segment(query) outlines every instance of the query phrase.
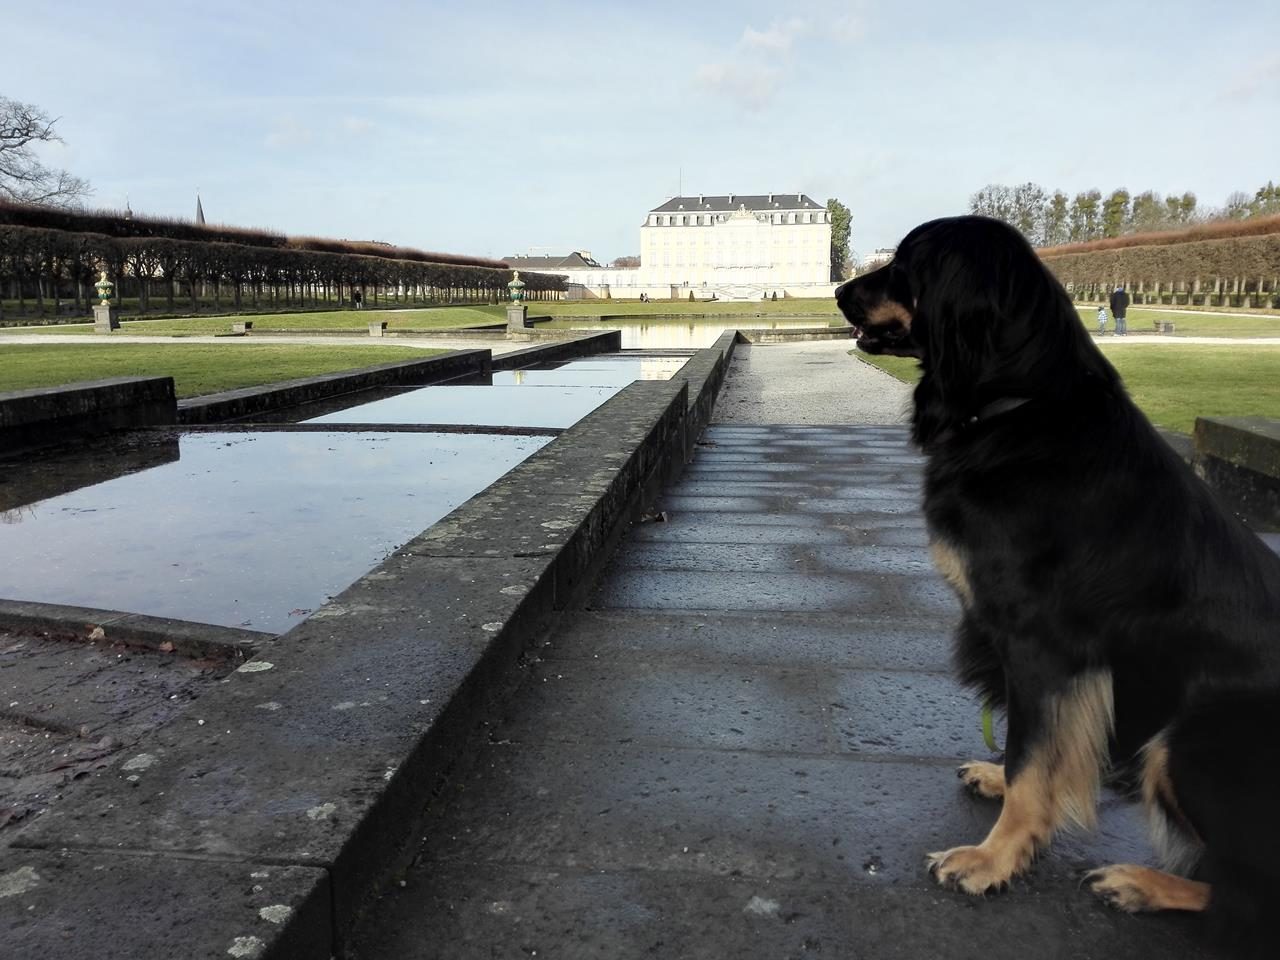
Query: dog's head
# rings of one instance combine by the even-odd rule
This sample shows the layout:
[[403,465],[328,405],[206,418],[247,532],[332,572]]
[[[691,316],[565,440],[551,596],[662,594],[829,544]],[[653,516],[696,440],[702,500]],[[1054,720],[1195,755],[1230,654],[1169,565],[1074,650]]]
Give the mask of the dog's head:
[[925,388],[953,408],[957,416],[971,415],[983,404],[1002,397],[1036,397],[1048,392],[1070,392],[1074,379],[1090,375],[1115,380],[1115,373],[1092,343],[1068,295],[1022,236],[1010,226],[986,217],[966,216],[931,221],[913,229],[902,241],[888,265],[842,285],[835,294],[839,308],[856,331],[858,347],[866,352],[920,358]]

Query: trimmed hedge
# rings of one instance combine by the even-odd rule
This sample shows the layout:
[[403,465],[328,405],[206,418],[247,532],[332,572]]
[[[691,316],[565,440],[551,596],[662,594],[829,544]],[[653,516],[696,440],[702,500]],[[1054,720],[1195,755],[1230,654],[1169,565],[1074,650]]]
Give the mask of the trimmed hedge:
[[1280,306],[1280,216],[1236,223],[1208,225],[1185,232],[1118,238],[1084,244],[1040,249],[1039,254],[1048,267],[1078,299],[1102,299],[1116,284],[1123,284],[1137,302],[1190,303],[1231,306]]
[[[179,297],[197,310],[200,289],[211,290],[218,305],[224,293],[237,310],[247,298],[255,308],[265,299],[274,304],[347,303],[355,290],[363,291],[368,302],[459,302],[504,299],[512,273],[503,261],[438,254],[381,244],[288,237],[271,233],[93,212],[88,213],[0,202],[0,297],[18,301],[24,313],[26,299],[34,300],[41,314],[46,299],[73,301],[78,312],[86,310],[95,297],[92,287],[103,265],[117,286],[117,297],[136,297],[144,313],[158,291],[171,313]],[[525,274],[526,290],[534,299],[566,289],[562,276]]]

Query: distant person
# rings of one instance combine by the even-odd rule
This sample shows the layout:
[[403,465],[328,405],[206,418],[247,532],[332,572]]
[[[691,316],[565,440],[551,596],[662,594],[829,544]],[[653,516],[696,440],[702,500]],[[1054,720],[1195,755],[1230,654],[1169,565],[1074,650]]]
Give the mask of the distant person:
[[1117,285],[1110,297],[1111,314],[1115,321],[1115,335],[1120,336],[1127,335],[1126,313],[1130,300],[1122,285]]
[[353,294],[354,308],[358,310],[362,308],[363,297],[361,291],[357,289]]
[[1105,329],[1108,319],[1107,308],[1100,306],[1097,313],[1098,333],[1100,336],[1105,334]]

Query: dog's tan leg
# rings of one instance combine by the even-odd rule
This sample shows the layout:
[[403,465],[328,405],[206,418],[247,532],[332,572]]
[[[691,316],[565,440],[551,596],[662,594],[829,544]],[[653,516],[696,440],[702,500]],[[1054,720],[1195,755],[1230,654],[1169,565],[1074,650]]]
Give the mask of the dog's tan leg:
[[1139,912],[1169,910],[1200,912],[1207,908],[1210,898],[1211,888],[1209,884],[1180,877],[1147,867],[1128,864],[1119,864],[1093,870],[1084,877],[1092,891],[1112,907],[1128,912]]
[[930,870],[939,883],[976,895],[1003,888],[1013,876],[1023,871],[1031,862],[1038,847],[1047,844],[1054,828],[1050,777],[1044,763],[1032,761],[1007,785],[1001,815],[986,839],[978,846],[964,846],[930,854],[927,859]]
[[971,792],[986,799],[1002,799],[1006,791],[1004,765],[977,760],[967,762],[958,768],[957,774]]
[[1165,733],[1161,732],[1143,748],[1141,788],[1153,844],[1165,869],[1177,874],[1189,873],[1199,858],[1203,845],[1195,830],[1183,814],[1175,792],[1169,771],[1169,751]]
[[935,566],[938,571],[949,584],[965,606],[972,606],[973,595],[968,576],[966,563],[963,553],[958,549],[941,540],[933,540],[930,544],[931,555]]
[[[939,883],[977,895],[1005,887],[1010,879],[1028,867],[1038,849],[1048,844],[1054,831],[1069,821],[1090,828],[1095,820],[1097,794],[1113,719],[1113,698],[1110,672],[1102,671],[1078,677],[1064,693],[1049,700],[1038,741],[1029,747],[1026,762],[1006,778],[1003,809],[997,822],[983,843],[930,854],[927,861],[931,872]],[[1011,740],[1016,731],[1011,721]]]

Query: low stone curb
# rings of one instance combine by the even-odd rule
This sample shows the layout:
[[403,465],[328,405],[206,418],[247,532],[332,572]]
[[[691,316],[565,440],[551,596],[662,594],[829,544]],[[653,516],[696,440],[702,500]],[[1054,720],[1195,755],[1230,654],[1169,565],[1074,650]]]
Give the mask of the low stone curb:
[[854,328],[846,325],[836,327],[820,326],[801,328],[760,328],[756,329],[740,328],[737,332],[740,339],[744,342],[752,344],[760,344],[844,339],[852,339]]
[[77,383],[59,387],[0,392],[0,452],[75,438],[117,429],[175,421],[175,393],[172,379],[167,377],[122,377]]
[[[246,659],[259,651],[275,635],[263,632],[110,610],[6,599],[0,599],[0,629],[29,630],[79,641],[98,640],[110,643],[118,642],[160,650],[163,643],[171,644],[170,650],[187,656],[229,659]],[[92,636],[98,628],[103,632],[99,637]]]
[[1197,473],[1219,493],[1233,511],[1254,529],[1273,532],[1280,531],[1280,420],[1261,417],[1200,417],[1195,421],[1193,465]]
[[[0,856],[0,890],[21,888],[21,895],[0,896],[0,922],[24,936],[22,955],[165,957],[325,958],[342,954],[344,938],[365,902],[413,849],[423,810],[478,725],[519,681],[519,658],[587,588],[626,528],[682,465],[710,411],[735,339],[728,333],[670,380],[636,382],[389,558],[208,693],[146,743],[146,753],[84,785],[83,792],[23,830]],[[31,924],[28,907],[55,902],[59,917],[98,915],[101,921],[69,931],[58,923]],[[97,872],[104,863],[122,874],[141,863],[158,880],[128,885],[127,897]],[[285,878],[279,890],[252,883],[259,874]],[[170,911],[171,902],[186,895],[192,902]]]
[[572,339],[514,350],[493,358],[492,370],[511,370],[537,363],[562,361],[597,354],[621,350],[621,331],[614,330],[577,337]]
[[428,385],[470,375],[484,375],[495,369],[513,369],[538,363],[568,359],[620,349],[620,333],[610,331],[517,350],[492,359],[488,350],[460,350],[429,358],[394,362],[361,369],[311,377],[258,387],[245,388],[178,401],[177,420],[180,424],[208,424],[249,417],[288,407],[376,387]]
[[393,362],[360,369],[310,377],[257,387],[244,388],[182,400],[177,404],[177,421],[181,424],[205,424],[257,415],[282,408],[375,387],[428,384],[467,375],[488,373],[489,368],[489,350],[462,350],[428,358]]

